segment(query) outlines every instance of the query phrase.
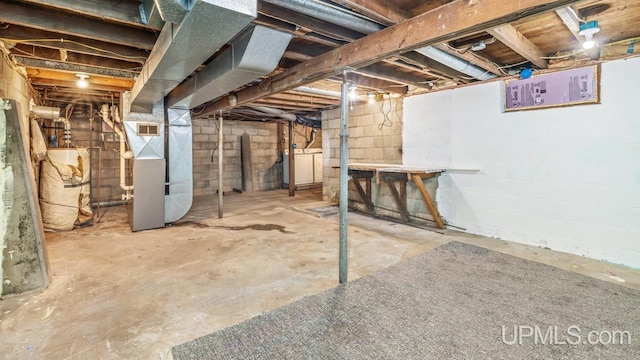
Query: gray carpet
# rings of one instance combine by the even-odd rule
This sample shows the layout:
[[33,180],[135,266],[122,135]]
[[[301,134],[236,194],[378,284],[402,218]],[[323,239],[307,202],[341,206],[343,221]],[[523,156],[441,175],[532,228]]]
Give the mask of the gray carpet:
[[[175,360],[190,359],[640,359],[640,291],[634,290],[534,262],[460,243],[452,242],[392,267],[349,283],[300,300],[233,326],[172,348]],[[606,331],[628,331],[631,337],[631,345],[592,345],[587,342],[590,331],[600,331],[602,343],[609,343]],[[523,337],[522,344],[504,344],[514,341],[514,326],[522,326],[516,333],[524,335],[538,327],[540,336]],[[557,334],[547,333],[549,326],[557,326]],[[597,334],[590,338],[595,343],[599,342]]]

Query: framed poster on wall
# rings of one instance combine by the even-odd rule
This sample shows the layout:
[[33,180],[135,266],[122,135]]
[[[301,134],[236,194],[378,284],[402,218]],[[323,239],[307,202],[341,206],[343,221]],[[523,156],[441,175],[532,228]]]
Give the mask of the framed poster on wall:
[[593,65],[585,67],[538,75],[525,79],[504,80],[503,99],[504,112],[586,104],[600,103],[600,65]]

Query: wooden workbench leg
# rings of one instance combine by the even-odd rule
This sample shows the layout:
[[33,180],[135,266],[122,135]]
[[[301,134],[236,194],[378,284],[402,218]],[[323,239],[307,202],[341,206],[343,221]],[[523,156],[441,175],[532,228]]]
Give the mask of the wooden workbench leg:
[[397,206],[400,211],[402,217],[405,222],[409,222],[409,216],[406,205],[406,200],[404,203],[402,200],[396,188],[395,183],[394,181],[389,179],[385,179],[385,181],[389,187],[390,190],[393,198],[396,203]]
[[422,178],[418,175],[412,174],[412,178],[417,187],[420,192],[425,203],[427,207],[434,219],[439,229],[444,229],[444,224],[432,199],[426,189],[423,182]]
[[360,183],[360,179],[356,177],[353,177],[353,183],[361,199],[365,205],[369,213],[373,213],[373,205],[371,201],[370,193],[365,193]]

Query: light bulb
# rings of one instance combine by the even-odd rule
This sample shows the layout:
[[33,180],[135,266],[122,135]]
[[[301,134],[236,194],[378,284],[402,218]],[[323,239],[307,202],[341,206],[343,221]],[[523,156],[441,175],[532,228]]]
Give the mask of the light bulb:
[[85,89],[87,88],[89,84],[87,80],[86,80],[89,76],[90,75],[82,74],[76,74],[76,76],[80,79],[78,80],[77,80],[76,84],[78,88]]
[[591,38],[587,38],[585,42],[583,44],[583,48],[586,49],[592,49],[595,45],[595,41]]
[[358,95],[357,92],[357,88],[356,86],[352,86],[350,87],[349,98],[352,100],[356,100]]

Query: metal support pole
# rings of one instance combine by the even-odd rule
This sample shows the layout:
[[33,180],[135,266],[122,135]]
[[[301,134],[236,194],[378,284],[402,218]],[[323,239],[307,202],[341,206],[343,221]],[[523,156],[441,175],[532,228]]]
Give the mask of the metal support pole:
[[340,134],[341,146],[340,157],[339,208],[339,230],[340,234],[339,253],[339,283],[347,283],[348,255],[347,245],[348,235],[348,221],[347,217],[348,209],[348,119],[349,115],[348,98],[348,84],[347,79],[348,69],[343,69],[343,78],[341,92],[341,130]]
[[288,121],[288,145],[289,151],[288,155],[289,159],[289,196],[295,196],[295,167],[294,146],[293,148],[294,142],[294,132],[293,128],[294,124],[293,121]]
[[221,113],[219,118],[218,137],[218,218],[223,218],[223,171],[223,148],[224,150],[223,141],[223,118]]

